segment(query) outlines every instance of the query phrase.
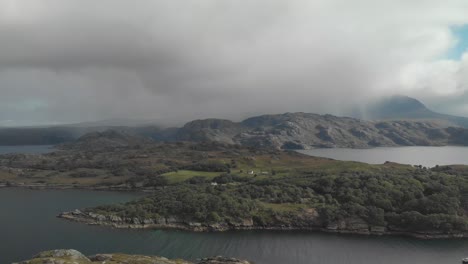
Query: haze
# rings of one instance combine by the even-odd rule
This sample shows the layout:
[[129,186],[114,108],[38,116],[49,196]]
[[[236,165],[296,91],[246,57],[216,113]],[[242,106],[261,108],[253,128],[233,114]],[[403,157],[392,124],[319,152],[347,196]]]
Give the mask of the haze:
[[307,112],[341,114],[351,105],[364,103],[371,98],[394,94],[402,94],[418,98],[436,111],[468,116],[468,52],[468,0],[410,0],[403,1],[339,0],[248,0],[123,1],[115,0],[38,0],[32,1],[0,0],[0,125],[6,126],[68,123],[117,118],[183,121],[209,117],[239,119],[256,114],[302,111]]

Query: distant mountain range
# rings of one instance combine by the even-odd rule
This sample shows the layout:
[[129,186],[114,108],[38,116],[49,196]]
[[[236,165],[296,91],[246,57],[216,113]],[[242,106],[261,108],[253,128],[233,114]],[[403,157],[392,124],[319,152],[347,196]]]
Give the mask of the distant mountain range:
[[276,115],[264,115],[250,118],[240,122],[233,122],[228,120],[212,119],[198,120],[190,122],[181,128],[173,131],[166,140],[189,141],[213,141],[257,147],[267,147],[287,149],[304,149],[316,147],[338,147],[363,148],[381,146],[407,146],[418,145],[422,146],[457,145],[468,145],[468,130],[460,127],[446,127],[435,122],[404,121],[368,121],[346,117],[339,117],[331,115],[321,115],[305,113],[287,113]]
[[416,99],[406,96],[396,95],[389,97],[383,98],[368,105],[355,110],[350,114],[352,117],[369,120],[408,120],[427,121],[436,122],[443,126],[459,126],[468,128],[468,118],[438,113],[429,109],[422,103]]
[[58,144],[73,141],[77,139],[85,145],[95,144],[103,146],[125,144],[129,142],[133,144],[144,143],[143,138],[159,141],[192,141],[196,142],[213,141],[247,146],[288,149],[306,149],[316,147],[338,147],[363,148],[381,146],[413,146],[468,145],[468,118],[446,115],[433,112],[415,99],[402,96],[394,96],[371,104],[362,111],[356,112],[362,119],[305,113],[290,113],[252,117],[240,122],[221,119],[207,119],[191,121],[179,128],[162,128],[155,125],[125,126],[115,126],[111,123],[100,122],[76,125],[60,126],[45,128],[8,128],[0,129],[0,145],[49,144]]

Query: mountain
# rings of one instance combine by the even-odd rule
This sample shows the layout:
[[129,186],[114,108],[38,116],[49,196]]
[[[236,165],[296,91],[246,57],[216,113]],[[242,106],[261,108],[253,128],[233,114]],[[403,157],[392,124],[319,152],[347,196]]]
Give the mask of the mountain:
[[150,138],[131,133],[125,130],[119,130],[111,129],[101,132],[92,132],[84,135],[80,137],[72,143],[60,145],[62,149],[75,149],[98,150],[111,149],[123,147],[135,146],[147,144],[153,142]]
[[425,146],[454,144],[459,145],[468,145],[467,129],[454,127],[449,128],[436,122],[426,121],[368,121],[347,117],[339,117],[331,115],[322,115],[306,113],[286,113],[275,115],[265,115],[249,118],[241,122],[234,122],[227,120],[214,119],[196,120],[188,123],[180,129],[173,130],[172,133],[166,134],[166,140],[185,141],[214,141],[232,144],[238,144],[246,146],[289,149],[306,149],[314,147],[338,147],[363,148],[381,146],[405,146],[420,145]]
[[[468,118],[440,114],[432,111],[416,99],[402,96],[394,96],[366,106],[363,110],[356,114],[367,120],[348,117],[341,117],[330,115],[321,115],[309,113],[290,113],[255,116],[240,122],[222,119],[204,119],[191,121],[179,128],[174,127],[164,129],[156,125],[138,126],[70,126],[42,128],[8,128],[0,129],[0,145],[57,144],[71,142],[80,138],[79,143],[93,147],[117,147],[123,144],[138,142],[144,144],[144,140],[167,141],[183,141],[204,142],[211,141],[255,147],[286,149],[306,149],[316,147],[331,147],[364,148],[382,146],[415,146],[468,145]],[[114,135],[110,134],[109,130],[125,134],[125,136],[117,140]],[[93,139],[87,141],[83,139]]]
[[165,129],[164,131],[159,127],[154,125],[150,126],[139,126],[135,127],[131,126],[85,126],[83,123],[78,126],[63,126],[41,127],[29,127],[7,128],[0,128],[0,145],[53,145],[71,142],[76,140],[82,136],[91,133],[103,132],[109,130],[114,130],[124,132],[129,134],[147,137],[152,136],[159,140],[163,140],[169,136],[164,133],[170,133],[172,129]]
[[369,120],[408,120],[429,121],[436,122],[444,126],[459,126],[468,128],[468,118],[438,113],[429,109],[421,102],[416,99],[407,96],[395,95],[396,96],[387,97],[373,102],[368,105],[363,107],[359,110],[354,110],[352,116],[354,117]]

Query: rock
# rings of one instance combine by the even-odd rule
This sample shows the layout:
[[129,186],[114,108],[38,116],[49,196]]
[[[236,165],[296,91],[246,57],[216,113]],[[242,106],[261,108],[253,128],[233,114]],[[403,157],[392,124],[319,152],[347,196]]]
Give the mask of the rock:
[[78,209],[76,209],[70,214],[75,215],[82,215],[82,212]]
[[376,233],[384,233],[386,232],[386,228],[383,226],[371,226],[370,231]]
[[[62,249],[60,250],[55,250],[43,252],[35,256],[33,259],[21,262],[15,264],[91,264],[101,264],[105,263],[120,264],[131,264],[135,263],[142,264],[194,264],[190,262],[182,260],[171,260],[163,257],[138,255],[114,254],[97,254],[89,257],[86,257],[78,251],[71,249],[66,250]],[[218,257],[205,258],[198,261],[197,264],[250,264],[249,262],[232,258],[217,256]]]
[[229,258],[218,256],[217,257],[205,258],[200,260],[197,264],[250,264],[250,262],[244,260],[240,260],[235,258]]
[[104,221],[106,220],[106,216],[100,214],[96,214],[91,212],[88,215],[92,218],[97,220],[98,221]]
[[53,258],[51,257],[61,258],[65,257],[74,260],[90,260],[80,252],[76,250],[72,249],[57,249],[59,250],[54,250],[42,252],[35,256],[33,257],[36,258]]
[[197,222],[190,222],[187,224],[191,227],[200,227],[203,225],[201,223]]
[[89,259],[92,261],[105,261],[109,260],[113,258],[113,255],[111,254],[95,254],[97,255],[89,256]]
[[112,222],[119,223],[123,221],[122,218],[115,215],[111,215],[110,217],[109,215],[109,220]]
[[345,229],[350,230],[363,231],[367,231],[371,228],[369,228],[369,225],[365,220],[355,217],[357,218],[349,218],[345,220]]
[[176,224],[181,222],[180,220],[173,216],[169,217],[166,218],[166,223],[169,224]]
[[166,219],[164,218],[158,218],[160,219],[156,219],[155,222],[157,224],[162,225],[166,224]]

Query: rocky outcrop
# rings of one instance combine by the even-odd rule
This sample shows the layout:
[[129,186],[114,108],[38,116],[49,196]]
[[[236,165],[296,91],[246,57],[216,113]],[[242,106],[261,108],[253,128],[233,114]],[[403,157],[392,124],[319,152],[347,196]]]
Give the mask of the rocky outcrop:
[[338,233],[373,234],[381,235],[387,232],[386,227],[380,226],[372,226],[362,219],[350,217],[337,222],[330,223],[325,226],[316,209],[311,208],[298,211],[295,215],[277,215],[275,221],[267,225],[254,222],[253,219],[245,219],[235,222],[204,223],[187,221],[174,217],[164,217],[157,219],[124,218],[114,215],[107,215],[91,212],[84,212],[77,210],[61,213],[58,217],[68,220],[93,225],[109,226],[115,228],[144,229],[178,229],[202,232],[207,231],[247,230],[317,230]]
[[175,260],[171,260],[163,257],[138,255],[114,254],[98,254],[87,257],[75,250],[71,249],[60,249],[58,250],[54,250],[42,252],[35,256],[30,260],[23,261],[15,264],[89,264],[95,263],[124,264],[249,264],[250,262],[233,258],[229,258],[218,256],[216,257],[204,258],[196,262],[195,263],[179,259]]
[[[218,223],[205,223],[185,221],[175,217],[171,217],[156,219],[122,218],[114,215],[107,215],[90,212],[84,212],[77,210],[61,213],[58,217],[68,220],[93,225],[107,226],[112,228],[133,229],[176,229],[193,231],[197,232],[239,230],[298,230],[321,231],[331,233],[349,234],[370,235],[398,235],[426,239],[468,238],[468,232],[445,232],[440,230],[414,231],[399,228],[394,226],[378,225],[373,225],[361,218],[357,217],[349,217],[333,222],[325,223],[316,210],[311,208],[298,211],[293,215],[277,215],[275,221],[268,224],[261,224],[257,223],[251,219],[246,219],[233,223],[222,222]],[[200,263],[249,263],[247,262],[228,262],[231,260],[221,257],[202,259]],[[89,258],[95,260],[108,258],[107,254],[101,255]]]
[[195,231],[224,231],[234,229],[255,229],[254,223],[252,219],[239,219],[238,221],[224,222],[203,223],[181,219],[175,216],[161,217],[156,219],[152,218],[147,218],[143,219],[139,218],[125,218],[112,214],[108,215],[92,212],[84,212],[77,209],[73,211],[60,213],[57,217],[77,222],[85,223],[91,225],[109,226],[115,228],[146,229],[155,229],[160,228],[179,229]]

